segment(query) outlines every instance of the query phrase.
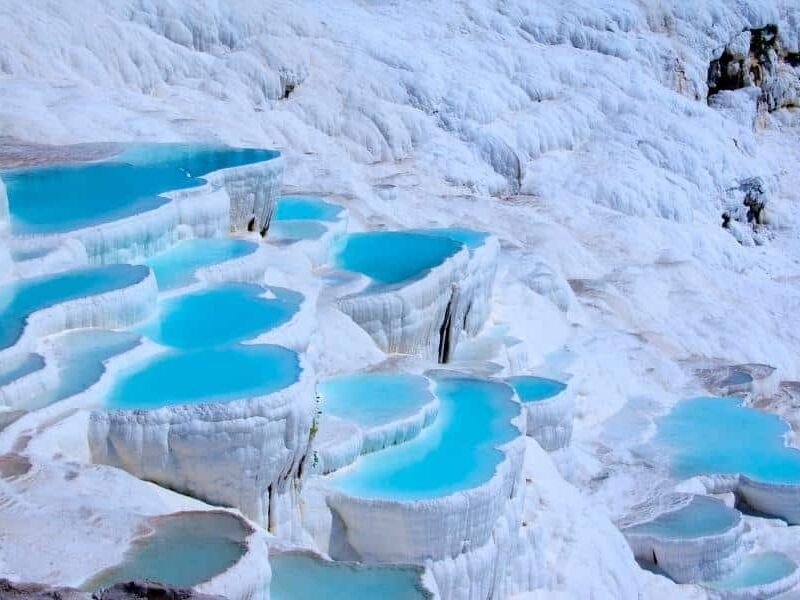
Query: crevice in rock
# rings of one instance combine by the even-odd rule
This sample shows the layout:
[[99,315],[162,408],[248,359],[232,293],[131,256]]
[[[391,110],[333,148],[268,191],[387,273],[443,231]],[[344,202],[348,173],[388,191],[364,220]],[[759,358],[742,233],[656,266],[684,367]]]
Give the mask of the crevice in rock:
[[449,361],[451,348],[453,307],[456,293],[455,286],[447,305],[441,326],[440,325],[439,336],[438,362],[444,364]]
[[800,79],[795,69],[798,65],[798,54],[784,49],[782,45],[778,25],[771,24],[761,28],[744,30],[729,43],[718,58],[710,62],[707,76],[708,90],[707,99],[709,103],[715,95],[723,91],[732,91],[753,86],[762,89],[758,100],[758,107],[770,112],[785,107],[797,105],[800,92]]

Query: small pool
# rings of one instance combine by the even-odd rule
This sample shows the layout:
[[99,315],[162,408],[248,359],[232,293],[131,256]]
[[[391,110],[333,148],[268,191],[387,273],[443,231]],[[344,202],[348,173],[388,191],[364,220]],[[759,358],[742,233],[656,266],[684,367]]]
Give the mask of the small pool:
[[157,316],[137,328],[137,331],[158,343],[167,346],[184,349],[218,346],[254,338],[260,334],[288,322],[298,310],[303,298],[301,293],[282,288],[265,288],[257,285],[240,283],[219,284],[196,292],[161,300]]
[[450,227],[452,228],[411,229],[409,232],[422,234],[431,236],[442,237],[454,240],[463,244],[467,247],[471,254],[478,248],[484,244],[489,235],[485,232],[464,228]]
[[4,386],[14,381],[44,368],[45,362],[43,357],[34,353],[28,353],[5,362],[0,369],[0,387]]
[[310,221],[321,221],[334,222],[338,221],[343,209],[338,205],[326,202],[320,198],[309,196],[286,195],[279,198],[272,218],[273,222],[278,221],[295,220]]
[[269,240],[289,242],[300,240],[316,240],[321,238],[328,230],[326,226],[319,222],[298,220],[299,221],[278,221],[272,220],[270,226],[268,236]]
[[429,388],[429,382],[425,377],[407,374],[365,373],[336,377],[319,383],[317,389],[322,401],[322,409],[324,413],[348,420],[366,428],[379,426],[411,416],[434,400]]
[[[777,416],[743,406],[741,400],[736,398],[700,397],[679,402],[670,413],[657,421],[658,430],[654,438],[654,445],[667,451],[673,472],[682,478],[706,474],[743,474],[756,481],[767,483],[783,483],[800,484],[800,451],[785,445],[784,436],[788,431],[788,425]],[[745,436],[736,433],[747,432]]]
[[423,571],[422,567],[404,566],[377,566],[369,567],[354,563],[336,562],[328,561],[305,554],[295,552],[269,556],[272,570],[272,579],[270,589],[270,600],[308,600],[325,598],[331,600],[426,600],[432,597],[424,588],[421,582]]
[[503,458],[503,452],[497,448],[514,439],[520,433],[511,420],[519,414],[520,406],[514,401],[512,390],[504,384],[465,377],[442,377],[436,383],[436,394],[440,402],[439,412],[435,422],[410,441],[362,457],[351,466],[330,476],[331,485],[337,490],[356,497],[401,500],[421,500],[441,497],[463,490],[476,487],[488,481]]
[[98,295],[133,285],[141,281],[148,275],[149,268],[139,265],[118,264],[100,267],[73,270],[51,275],[15,281],[0,288],[0,349],[10,347],[18,341],[23,331],[26,319],[34,312],[62,303],[84,297]]
[[165,252],[152,257],[145,262],[153,271],[160,290],[168,290],[183,287],[196,281],[195,274],[198,269],[242,257],[251,254],[257,250],[258,244],[254,242],[235,238],[213,238],[209,239],[194,239],[182,241]]
[[734,571],[720,579],[705,583],[706,586],[723,590],[734,590],[771,584],[792,575],[797,568],[797,564],[784,554],[776,552],[766,552],[748,555]]
[[131,332],[96,329],[83,329],[64,334],[55,343],[58,354],[59,383],[55,389],[38,399],[32,399],[37,408],[67,398],[84,391],[99,381],[105,371],[104,362],[113,357],[133,349],[140,343],[139,336]]
[[283,347],[271,345],[236,345],[222,348],[209,348],[187,351],[171,351],[159,355],[121,375],[106,399],[106,409],[155,409],[167,406],[231,401],[250,397],[267,395],[289,386],[298,380],[301,370],[299,359],[296,353]]
[[154,209],[166,203],[166,198],[158,195],[168,191],[194,187],[204,184],[203,176],[217,170],[260,162],[277,157],[276,151],[184,144],[147,144],[127,146],[123,152],[104,161],[78,164],[62,164],[5,171],[0,174],[6,186],[13,234],[49,234],[67,231],[116,220]]
[[122,563],[100,572],[82,585],[83,590],[94,591],[122,582],[147,580],[182,587],[191,587],[207,582],[235,565],[247,550],[246,540],[250,532],[239,518],[221,511],[198,512],[180,513],[149,519],[146,527],[149,531],[133,541],[126,552]]
[[537,402],[556,396],[566,389],[566,384],[550,379],[532,376],[514,376],[506,380],[514,389],[522,403]]
[[690,539],[720,534],[737,525],[741,519],[740,513],[736,510],[728,507],[722,501],[712,498],[701,496],[693,496],[691,500],[674,510],[657,515],[654,519],[628,527],[623,530],[625,534],[634,534],[647,535],[663,539]]
[[373,280],[376,284],[391,285],[420,278],[429,271],[460,251],[463,247],[461,243],[448,237],[398,231],[381,231],[349,234],[339,241],[334,252],[334,261],[339,268],[363,274]]

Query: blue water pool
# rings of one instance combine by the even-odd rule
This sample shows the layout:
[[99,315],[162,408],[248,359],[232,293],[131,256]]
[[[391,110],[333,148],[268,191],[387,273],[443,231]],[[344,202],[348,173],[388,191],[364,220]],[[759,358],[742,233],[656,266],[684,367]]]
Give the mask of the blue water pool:
[[297,381],[301,370],[297,354],[283,347],[271,345],[235,345],[221,348],[207,348],[182,352],[168,352],[161,354],[121,375],[106,399],[106,407],[110,409],[152,409],[173,405],[219,402],[264,395],[283,389]]
[[148,259],[146,263],[153,271],[160,290],[168,290],[188,285],[196,281],[195,272],[200,268],[238,258],[251,254],[257,250],[258,246],[255,242],[231,238],[214,238],[210,239],[195,239],[183,241],[164,252]]
[[270,556],[270,563],[272,570],[272,579],[270,587],[270,599],[275,600],[307,600],[324,598],[330,600],[425,600],[431,597],[421,585],[422,567],[380,566],[369,567],[357,564],[327,561],[300,553],[286,553]]
[[536,402],[550,398],[557,395],[566,389],[566,384],[550,379],[532,376],[515,376],[507,379],[507,381],[515,390],[521,402],[525,403],[532,402]]
[[451,238],[398,231],[387,231],[349,234],[340,240],[334,253],[334,260],[339,268],[363,274],[371,279],[377,284],[391,285],[419,278],[458,252],[462,247],[461,243]]
[[465,377],[443,377],[436,382],[436,393],[440,401],[439,413],[434,423],[412,440],[362,457],[350,467],[336,473],[329,478],[336,489],[356,497],[404,500],[418,500],[442,497],[458,491],[479,486],[489,480],[504,454],[497,448],[513,439],[520,434],[511,421],[521,409],[513,399],[512,390],[504,384]]
[[408,232],[451,239],[465,245],[471,253],[477,248],[484,244],[489,234],[485,232],[464,228],[451,227],[450,228],[413,229]]
[[148,580],[180,587],[189,587],[199,585],[219,575],[237,563],[246,551],[246,539],[249,533],[241,521],[233,515],[217,511],[199,512],[181,513],[152,519],[149,525],[152,529],[148,534],[136,539],[126,552],[122,563],[100,572],[82,585],[83,589],[93,591],[121,582]]
[[11,360],[0,366],[0,387],[26,376],[45,367],[45,363],[43,357],[37,354],[29,353]]
[[[239,283],[228,283],[160,301],[158,315],[137,328],[140,333],[163,345],[184,349],[217,346],[249,339],[289,321],[298,309],[303,297],[300,293],[282,288],[265,288],[256,285]],[[263,297],[266,293],[273,297]]]
[[748,555],[734,571],[722,578],[705,584],[710,587],[720,589],[731,590],[766,585],[780,580],[791,575],[797,568],[796,563],[782,553],[774,552],[767,552]]
[[267,150],[181,144],[151,144],[130,146],[120,154],[102,162],[45,166],[7,171],[0,173],[6,186],[13,234],[51,233],[68,231],[100,223],[105,223],[157,208],[165,203],[167,199],[158,195],[167,191],[200,186],[204,181],[202,177],[216,170],[259,162],[275,158],[279,153]]
[[786,446],[783,439],[789,428],[779,417],[743,406],[741,400],[734,398],[698,397],[681,402],[667,415],[657,420],[658,430],[654,440],[656,446],[667,450],[673,471],[681,478],[704,474],[744,474],[757,481],[768,483],[800,483],[800,451]]
[[272,220],[270,226],[268,236],[270,240],[279,241],[316,240],[322,237],[328,230],[326,226],[319,222],[298,220],[296,221],[278,221]]
[[310,220],[336,222],[339,218],[342,208],[338,205],[326,202],[319,198],[308,196],[299,196],[287,195],[279,198],[275,211],[272,217],[273,221],[298,220]]
[[626,534],[631,533],[649,535],[663,539],[690,539],[723,533],[738,524],[741,518],[740,513],[736,510],[728,507],[722,501],[712,498],[701,496],[694,496],[688,503],[673,511],[660,514],[655,519],[628,527],[623,530]]
[[58,373],[59,382],[56,388],[48,392],[39,398],[32,398],[30,408],[41,407],[69,397],[84,391],[99,381],[105,371],[104,362],[112,357],[130,350],[139,345],[139,336],[131,332],[96,329],[83,329],[67,333],[60,337],[55,344],[58,349]]
[[416,414],[423,407],[432,401],[428,380],[420,376],[404,374],[374,373],[366,373],[336,377],[319,383],[317,388],[322,401],[322,409],[324,413],[348,420],[366,428],[378,426]]
[[133,285],[143,280],[149,272],[146,266],[120,264],[101,267],[80,269],[29,279],[19,280],[7,285],[0,287],[0,349],[8,347],[17,342],[24,328],[25,320],[34,312],[61,303],[83,297],[97,295]]

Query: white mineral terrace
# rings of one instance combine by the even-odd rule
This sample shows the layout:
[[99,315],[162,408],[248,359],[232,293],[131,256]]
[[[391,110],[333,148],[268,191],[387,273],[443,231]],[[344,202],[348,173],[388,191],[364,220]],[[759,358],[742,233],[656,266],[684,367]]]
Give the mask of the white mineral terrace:
[[[0,600],[32,585],[77,588],[48,594],[84,600],[119,582],[159,581],[180,598],[210,593],[228,600],[726,600],[800,597],[800,169],[800,4],[795,0],[453,0],[390,2],[219,0],[1,0],[0,41]],[[118,585],[112,600],[128,600]]]

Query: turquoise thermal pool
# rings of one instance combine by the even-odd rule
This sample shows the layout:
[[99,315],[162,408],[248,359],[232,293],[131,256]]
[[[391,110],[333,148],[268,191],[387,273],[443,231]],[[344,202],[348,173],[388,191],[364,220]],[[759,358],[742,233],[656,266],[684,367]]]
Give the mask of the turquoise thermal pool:
[[16,343],[22,334],[26,320],[34,312],[65,302],[85,297],[98,295],[134,285],[145,279],[149,271],[148,267],[137,265],[119,264],[101,267],[79,269],[35,278],[19,280],[7,285],[0,287],[0,349],[9,347]]
[[733,590],[767,585],[788,577],[797,569],[797,564],[784,554],[776,552],[767,552],[747,555],[736,569],[724,577],[704,584],[709,587],[724,590]]
[[3,386],[37,371],[45,367],[45,363],[43,357],[37,354],[29,353],[6,362],[0,370],[0,386]]
[[193,239],[180,242],[165,252],[152,257],[145,262],[153,271],[160,290],[168,290],[186,286],[196,281],[195,274],[198,269],[242,257],[251,254],[257,250],[258,244],[254,242],[235,238],[213,238],[209,239]]
[[322,237],[328,230],[326,226],[319,222],[298,220],[299,221],[277,221],[273,220],[270,225],[268,236],[270,240],[289,242],[299,240],[316,240]]
[[503,451],[498,448],[520,435],[511,420],[520,413],[520,405],[514,401],[512,390],[504,384],[465,377],[443,377],[437,380],[435,392],[440,402],[439,412],[435,422],[410,441],[362,457],[349,467],[337,472],[330,477],[331,485],[339,491],[355,497],[400,500],[422,500],[446,496],[459,491],[476,487],[488,481],[503,458]]
[[272,219],[274,221],[300,220],[305,221],[320,221],[335,222],[339,220],[339,217],[343,209],[338,205],[326,202],[319,198],[307,196],[297,196],[287,195],[279,198]]
[[421,581],[423,569],[419,567],[391,566],[365,566],[349,563],[328,561],[305,554],[293,552],[269,556],[272,570],[272,579],[270,587],[270,600],[307,600],[321,598],[332,600],[372,600],[378,598],[382,600],[427,600],[432,596],[424,590]]
[[738,524],[741,518],[740,513],[736,510],[728,507],[722,501],[712,498],[701,496],[694,496],[689,502],[673,511],[661,513],[652,520],[644,522],[628,527],[623,530],[625,534],[634,534],[647,535],[662,539],[690,539],[719,534],[725,532]]
[[421,376],[402,374],[376,373],[365,373],[336,377],[319,383],[317,388],[322,401],[322,408],[325,414],[348,420],[366,428],[375,427],[414,415],[421,409],[433,401],[428,380]]
[[233,343],[253,338],[289,321],[298,310],[303,298],[301,293],[282,288],[266,288],[252,284],[229,283],[218,285],[195,292],[162,300],[156,316],[137,328],[139,332],[162,345],[183,349],[210,347]]
[[219,511],[199,512],[181,513],[150,519],[149,532],[133,541],[120,564],[100,572],[81,586],[86,590],[93,591],[121,582],[148,580],[179,587],[192,587],[206,582],[234,566],[247,550],[246,542],[249,532],[241,521],[233,515]]
[[128,146],[119,154],[104,161],[78,164],[62,164],[5,171],[0,174],[6,186],[13,234],[47,234],[68,231],[120,219],[157,208],[168,201],[159,193],[199,186],[204,183],[203,176],[217,170],[265,161],[279,156],[276,151],[182,144],[147,144]]
[[408,233],[413,233],[450,239],[459,242],[467,247],[471,254],[475,249],[483,245],[488,237],[487,233],[466,228],[454,228],[411,229]]
[[58,386],[39,397],[31,399],[31,403],[26,408],[37,408],[62,400],[84,391],[99,381],[105,371],[104,362],[112,357],[131,350],[139,344],[139,336],[128,331],[114,331],[98,329],[81,329],[64,334],[54,342],[58,352]]
[[[787,424],[777,416],[746,407],[736,398],[700,397],[679,402],[669,414],[657,420],[658,430],[654,438],[655,447],[667,450],[673,472],[682,478],[705,474],[743,474],[756,481],[767,483],[800,484],[800,451],[785,445],[784,437],[789,431]],[[741,436],[736,432],[748,432]]]
[[511,377],[506,380],[514,389],[522,403],[536,402],[548,399],[557,395],[566,389],[566,384],[550,379],[532,376],[516,376]]
[[420,278],[430,270],[457,253],[463,247],[461,243],[448,237],[398,231],[387,231],[350,234],[342,238],[336,248],[334,261],[339,268],[363,274],[379,285],[391,285]]
[[106,399],[106,409],[154,409],[174,405],[227,402],[233,400],[266,395],[288,387],[299,379],[301,369],[297,353],[282,347],[271,345],[234,345],[221,348],[207,348],[182,352],[166,352],[132,368],[120,376]]

